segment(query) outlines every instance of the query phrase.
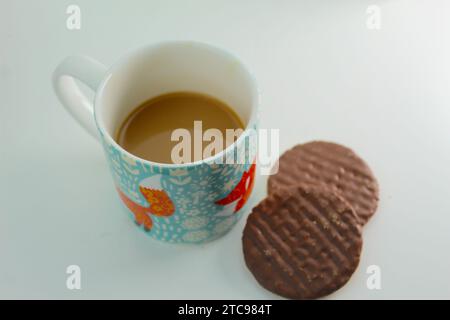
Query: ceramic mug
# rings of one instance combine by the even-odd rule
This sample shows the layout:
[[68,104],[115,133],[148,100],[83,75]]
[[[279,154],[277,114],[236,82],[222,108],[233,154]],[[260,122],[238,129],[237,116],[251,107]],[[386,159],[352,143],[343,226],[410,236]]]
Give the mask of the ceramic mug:
[[[256,135],[259,97],[255,81],[251,74],[237,58],[223,50],[206,44],[186,41],[176,41],[151,45],[130,53],[108,68],[88,57],[74,56],[66,58],[56,69],[53,76],[54,89],[64,107],[85,129],[103,145],[117,191],[126,209],[138,226],[153,238],[170,243],[203,243],[219,238],[230,230],[241,217],[252,191],[255,173],[256,147],[247,139]],[[213,157],[188,164],[161,164],[142,159],[124,150],[114,139],[114,133],[133,109],[152,97],[176,91],[188,91],[206,94],[217,98],[232,106],[246,125],[246,129],[236,142]],[[93,102],[84,95],[76,83],[75,79],[85,84],[96,93]],[[223,163],[224,156],[234,158],[234,164]]]

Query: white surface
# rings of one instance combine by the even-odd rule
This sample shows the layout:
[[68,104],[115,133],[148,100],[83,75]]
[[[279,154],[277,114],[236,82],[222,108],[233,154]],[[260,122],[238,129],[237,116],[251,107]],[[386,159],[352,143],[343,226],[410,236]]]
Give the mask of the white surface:
[[[313,139],[328,139],[351,146],[367,160],[378,177],[381,188],[381,201],[378,213],[365,228],[363,256],[359,268],[349,283],[329,298],[450,298],[450,38],[449,1],[392,0],[304,1],[55,1],[0,0],[0,135],[2,148],[0,162],[0,298],[270,298],[274,297],[258,286],[243,265],[240,238],[245,219],[223,239],[202,247],[183,247],[158,244],[139,232],[120,207],[100,146],[75,123],[56,100],[49,77],[61,59],[70,54],[85,53],[108,65],[128,50],[152,42],[170,39],[190,39],[204,41],[226,48],[239,56],[255,74],[262,92],[261,127],[281,128],[281,149]],[[82,30],[70,32],[65,28],[66,6],[78,2],[82,11]],[[82,269],[82,291],[70,291],[65,288],[66,266],[77,263]],[[382,10],[382,30],[372,32],[366,28],[366,7],[377,2]],[[380,265],[382,272],[382,290],[372,292],[366,288],[366,268],[372,264]],[[256,185],[256,200],[265,194],[265,178],[260,178]]]

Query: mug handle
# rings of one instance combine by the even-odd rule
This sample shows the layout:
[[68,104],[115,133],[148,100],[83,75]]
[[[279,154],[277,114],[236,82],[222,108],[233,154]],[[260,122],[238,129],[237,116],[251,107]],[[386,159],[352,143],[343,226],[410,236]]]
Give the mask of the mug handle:
[[93,102],[85,96],[75,81],[77,79],[86,85],[95,92],[106,74],[107,69],[104,65],[89,57],[83,56],[70,56],[63,60],[54,71],[52,79],[54,91],[65,108],[80,125],[92,136],[98,140],[98,131],[95,124],[94,115]]

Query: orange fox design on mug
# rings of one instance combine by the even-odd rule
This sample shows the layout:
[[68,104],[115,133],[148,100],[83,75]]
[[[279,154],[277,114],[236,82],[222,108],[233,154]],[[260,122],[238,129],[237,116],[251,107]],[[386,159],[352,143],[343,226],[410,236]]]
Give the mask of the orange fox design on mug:
[[148,209],[149,212],[157,216],[169,216],[173,214],[175,210],[175,206],[165,191],[161,190],[158,190],[147,188],[140,186],[140,191],[146,199],[151,205]]
[[147,188],[140,186],[139,188],[141,193],[150,205],[149,207],[145,207],[140,205],[136,203],[130,199],[118,188],[117,189],[121,198],[123,202],[128,208],[134,214],[136,223],[143,226],[146,231],[150,231],[153,225],[152,219],[148,214],[152,214],[156,216],[161,216],[165,217],[170,216],[175,212],[175,207],[172,201],[169,197],[165,191]]
[[239,200],[234,210],[234,213],[238,212],[246,203],[249,198],[254,186],[254,180],[255,176],[256,164],[255,160],[251,166],[249,170],[244,172],[239,182],[231,192],[224,198],[215,202],[217,204],[223,206],[227,205],[235,201]]

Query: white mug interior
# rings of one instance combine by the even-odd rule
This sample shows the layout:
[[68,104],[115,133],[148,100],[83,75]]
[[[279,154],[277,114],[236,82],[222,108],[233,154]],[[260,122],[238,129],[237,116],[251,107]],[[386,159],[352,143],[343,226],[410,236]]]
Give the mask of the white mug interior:
[[256,113],[259,100],[258,92],[254,78],[241,62],[233,55],[221,49],[203,43],[179,41],[177,42],[168,42],[143,48],[126,56],[110,68],[105,78],[99,87],[95,99],[94,112],[97,125],[104,136],[119,148],[115,141],[116,132],[129,114],[137,107],[149,99],[167,93],[185,91],[200,93],[212,96],[226,103],[236,112],[244,123],[247,130],[255,123],[257,115]]

